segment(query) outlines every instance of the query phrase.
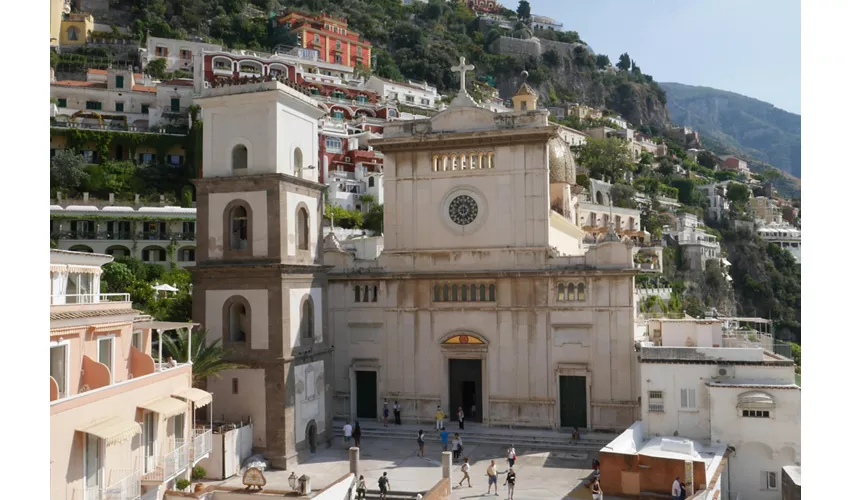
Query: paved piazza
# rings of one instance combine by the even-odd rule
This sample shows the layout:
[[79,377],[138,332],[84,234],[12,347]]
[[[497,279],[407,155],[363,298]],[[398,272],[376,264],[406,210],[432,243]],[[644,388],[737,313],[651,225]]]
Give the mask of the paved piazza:
[[[591,460],[598,457],[597,453],[522,449],[516,449],[519,456],[515,465],[517,483],[514,500],[544,500],[591,499],[590,491],[582,485],[590,473]],[[417,448],[414,435],[409,442],[398,439],[386,439],[364,438],[361,442],[361,473],[365,476],[369,489],[377,489],[377,478],[387,471],[393,491],[426,491],[441,478],[441,450],[436,443],[426,443],[424,458],[416,456]],[[507,471],[506,450],[499,446],[469,444],[465,447],[464,454],[470,458],[472,487],[456,488],[462,476],[459,464],[453,465],[452,480],[455,487],[452,497],[458,499],[486,497],[487,487],[486,470],[491,460],[496,460],[498,472]],[[306,474],[311,477],[313,490],[325,487],[349,471],[348,450],[339,438],[335,438],[332,448],[321,448],[310,461],[300,465],[293,470],[299,475]],[[288,478],[292,471],[266,471],[267,489],[289,490]],[[499,497],[507,497],[504,475],[499,475]],[[241,477],[234,477],[222,483],[228,486],[241,486]]]

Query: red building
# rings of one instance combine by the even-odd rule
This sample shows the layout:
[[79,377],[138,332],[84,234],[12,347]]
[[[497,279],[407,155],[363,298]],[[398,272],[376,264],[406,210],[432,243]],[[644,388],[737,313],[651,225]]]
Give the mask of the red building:
[[300,47],[312,49],[318,51],[320,59],[327,62],[353,67],[360,66],[368,69],[371,65],[371,44],[365,40],[357,33],[349,30],[347,20],[326,15],[315,17],[295,12],[289,12],[277,18],[277,25],[287,27],[298,37],[298,43]]
[[499,14],[503,10],[503,6],[497,2],[493,0],[467,0],[467,4],[469,8],[475,12],[481,12]]

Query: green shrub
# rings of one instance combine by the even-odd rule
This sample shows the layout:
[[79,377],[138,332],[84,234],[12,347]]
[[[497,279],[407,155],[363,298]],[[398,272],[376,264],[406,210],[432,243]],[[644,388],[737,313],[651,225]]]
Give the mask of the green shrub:
[[185,479],[181,479],[176,481],[176,488],[181,491],[185,490],[187,488],[191,485],[190,481]]
[[197,466],[193,469],[192,474],[192,479],[197,481],[204,478],[207,474],[206,470],[202,467],[201,466]]

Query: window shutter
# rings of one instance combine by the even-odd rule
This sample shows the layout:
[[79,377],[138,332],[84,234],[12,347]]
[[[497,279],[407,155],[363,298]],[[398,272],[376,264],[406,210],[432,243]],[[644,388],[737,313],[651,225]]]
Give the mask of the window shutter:
[[688,408],[688,393],[687,389],[682,389],[680,390],[681,398],[681,408],[686,409]]

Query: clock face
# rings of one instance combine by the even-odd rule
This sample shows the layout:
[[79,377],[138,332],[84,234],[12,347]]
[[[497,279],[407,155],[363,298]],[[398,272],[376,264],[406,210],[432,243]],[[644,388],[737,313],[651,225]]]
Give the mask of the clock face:
[[449,205],[448,212],[450,217],[453,222],[461,226],[466,226],[473,222],[476,218],[478,214],[478,206],[474,199],[467,195],[459,195],[452,200]]

